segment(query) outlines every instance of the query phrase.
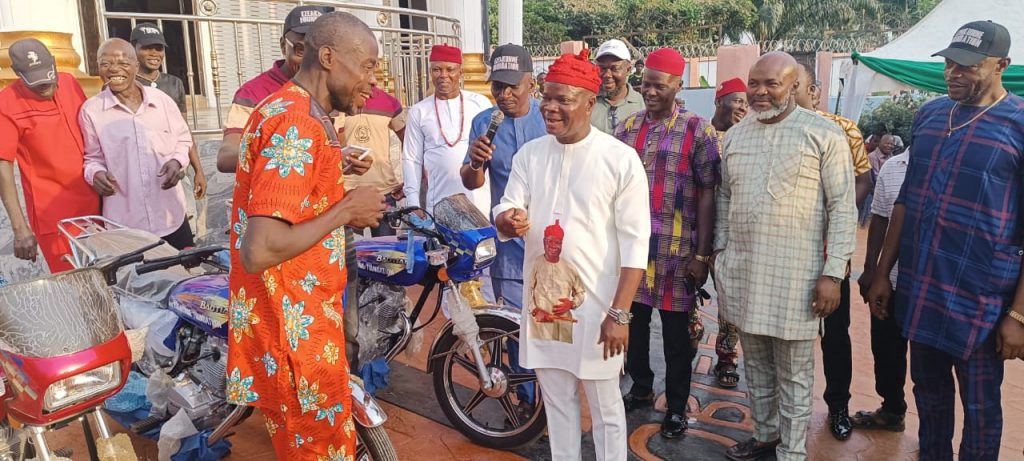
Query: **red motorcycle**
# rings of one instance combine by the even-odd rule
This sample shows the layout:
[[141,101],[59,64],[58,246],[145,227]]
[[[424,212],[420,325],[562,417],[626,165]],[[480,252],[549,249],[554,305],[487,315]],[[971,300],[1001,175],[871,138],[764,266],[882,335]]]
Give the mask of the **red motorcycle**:
[[117,304],[108,287],[116,282],[117,268],[142,261],[144,252],[155,245],[99,263],[95,266],[52,275],[0,287],[0,363],[6,376],[3,397],[4,420],[14,426],[24,426],[20,444],[6,454],[6,458],[17,459],[25,455],[25,438],[39,460],[48,461],[52,458],[44,433],[76,421],[82,421],[91,457],[97,459],[97,448],[87,416],[91,417],[101,439],[111,438],[111,434],[100,411],[102,403],[121,389],[127,381],[132,355],[119,315]]

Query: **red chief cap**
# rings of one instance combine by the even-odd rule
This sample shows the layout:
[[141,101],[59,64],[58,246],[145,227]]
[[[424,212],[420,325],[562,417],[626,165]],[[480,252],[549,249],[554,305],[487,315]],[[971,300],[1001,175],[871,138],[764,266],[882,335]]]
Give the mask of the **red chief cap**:
[[739,78],[732,78],[734,79],[727,80],[721,83],[715,95],[716,100],[726,95],[739,92],[747,92],[747,85]]
[[561,240],[564,238],[564,231],[560,225],[558,219],[554,224],[547,226],[544,231],[544,238],[552,237]]
[[437,44],[432,46],[429,58],[429,62],[446,62],[458,64],[462,65],[462,53],[459,48],[443,44]]
[[675,76],[682,76],[686,64],[685,60],[677,50],[668,47],[658,49],[648,55],[645,62],[646,68],[666,73]]
[[591,91],[595,94],[599,92],[601,85],[601,80],[598,67],[589,61],[589,49],[583,49],[577,56],[569,53],[561,55],[548,69],[545,83],[558,83],[573,86]]

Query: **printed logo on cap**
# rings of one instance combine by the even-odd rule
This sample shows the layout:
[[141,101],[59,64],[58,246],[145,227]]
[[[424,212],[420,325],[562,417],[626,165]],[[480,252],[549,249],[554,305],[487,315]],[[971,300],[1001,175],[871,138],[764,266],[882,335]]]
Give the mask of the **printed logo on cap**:
[[29,65],[32,66],[40,64],[39,58],[36,52],[34,51],[28,51],[26,55],[26,58],[30,61]]
[[138,29],[138,30],[146,34],[152,34],[157,35],[161,34],[160,30],[156,28],[150,27],[142,27]]
[[519,66],[519,56],[501,56],[495,58],[492,67],[492,71],[496,71],[509,70],[518,71],[520,67]]
[[953,43],[963,43],[976,48],[981,46],[983,41],[984,32],[969,28],[962,28],[954,36],[952,40]]
[[300,13],[299,23],[303,24],[312,23],[322,15],[322,12],[318,10],[303,10]]

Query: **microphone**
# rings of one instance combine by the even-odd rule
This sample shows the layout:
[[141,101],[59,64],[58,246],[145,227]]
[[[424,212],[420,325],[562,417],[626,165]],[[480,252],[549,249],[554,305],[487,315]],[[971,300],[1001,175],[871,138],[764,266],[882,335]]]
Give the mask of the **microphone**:
[[490,143],[493,145],[494,136],[500,124],[503,122],[505,115],[500,109],[495,109],[492,113],[486,134],[486,136]]

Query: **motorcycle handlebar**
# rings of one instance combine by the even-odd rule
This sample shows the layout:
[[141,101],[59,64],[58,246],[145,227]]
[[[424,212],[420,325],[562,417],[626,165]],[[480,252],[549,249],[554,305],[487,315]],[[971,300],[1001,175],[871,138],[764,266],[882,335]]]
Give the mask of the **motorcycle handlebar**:
[[96,265],[103,274],[105,280],[108,285],[115,285],[117,282],[117,270],[122,267],[131,264],[137,263],[143,260],[145,252],[163,244],[163,241],[158,241],[129,253],[98,262]]
[[215,246],[210,247],[194,248],[183,250],[177,255],[146,261],[136,267],[135,272],[139,275],[165,269],[179,265],[188,268],[196,267],[209,257],[226,249],[223,247]]
[[400,220],[405,217],[405,216],[421,209],[420,207],[412,206],[409,207],[395,208],[389,211],[384,212],[382,221],[390,223],[396,220]]

